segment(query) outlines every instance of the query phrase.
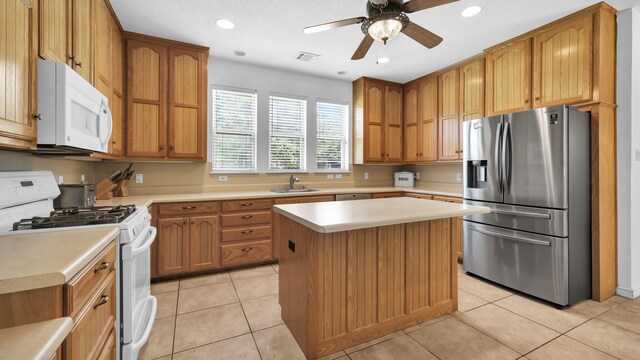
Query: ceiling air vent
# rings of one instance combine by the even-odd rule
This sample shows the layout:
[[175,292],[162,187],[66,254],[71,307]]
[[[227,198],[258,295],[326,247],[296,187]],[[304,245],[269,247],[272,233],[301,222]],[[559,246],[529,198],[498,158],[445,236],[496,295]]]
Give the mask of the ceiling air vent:
[[319,59],[320,55],[310,53],[301,51],[296,55],[295,59],[300,61],[307,62],[311,62],[315,61]]

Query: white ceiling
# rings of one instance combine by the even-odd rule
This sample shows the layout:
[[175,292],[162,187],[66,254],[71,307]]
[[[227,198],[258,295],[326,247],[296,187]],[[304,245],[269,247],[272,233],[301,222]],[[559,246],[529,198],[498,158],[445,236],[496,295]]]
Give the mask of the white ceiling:
[[[369,76],[403,83],[479,53],[484,49],[598,2],[597,0],[464,0],[408,15],[412,21],[442,36],[444,40],[439,46],[431,50],[423,47],[404,35],[390,41],[386,46],[376,41],[364,59],[357,61],[349,60],[364,36],[357,25],[306,35],[302,31],[304,27],[342,19],[365,15],[366,0],[110,0],[125,30],[178,40],[210,47],[212,57],[312,74],[351,81],[361,76]],[[321,55],[317,62],[305,63],[293,59],[299,50]],[[465,7],[476,4],[481,5],[484,11],[472,18],[464,18],[459,15]],[[640,4],[640,0],[609,0],[610,4],[620,10]],[[216,27],[215,20],[226,17],[237,25],[234,30],[224,30]],[[376,66],[376,59],[383,56],[390,57],[392,62]],[[235,57],[234,50],[246,51],[246,57]],[[337,71],[347,71],[346,75],[338,76]]]

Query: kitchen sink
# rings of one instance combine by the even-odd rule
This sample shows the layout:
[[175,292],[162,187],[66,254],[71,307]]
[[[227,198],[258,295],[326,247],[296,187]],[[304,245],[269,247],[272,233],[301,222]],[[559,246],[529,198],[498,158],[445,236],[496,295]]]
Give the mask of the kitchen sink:
[[282,189],[270,190],[271,192],[278,193],[302,193],[318,191],[319,190],[313,189],[308,189],[305,188],[301,189]]

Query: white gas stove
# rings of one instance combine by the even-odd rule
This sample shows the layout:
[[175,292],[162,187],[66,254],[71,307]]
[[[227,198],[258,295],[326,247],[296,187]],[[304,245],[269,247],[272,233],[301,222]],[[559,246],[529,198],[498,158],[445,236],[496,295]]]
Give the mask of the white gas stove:
[[150,225],[151,217],[146,207],[137,208],[133,205],[54,209],[53,201],[60,193],[52,173],[48,171],[30,171],[26,172],[0,172],[0,230],[0,242],[3,235],[34,232],[43,233],[55,231],[68,230],[74,227],[94,227],[117,226],[122,230],[117,241],[117,260],[115,265],[117,286],[117,303],[116,332],[119,343],[117,347],[117,359],[134,360],[149,337],[157,309],[157,301],[150,293],[150,248],[157,234],[156,229]]

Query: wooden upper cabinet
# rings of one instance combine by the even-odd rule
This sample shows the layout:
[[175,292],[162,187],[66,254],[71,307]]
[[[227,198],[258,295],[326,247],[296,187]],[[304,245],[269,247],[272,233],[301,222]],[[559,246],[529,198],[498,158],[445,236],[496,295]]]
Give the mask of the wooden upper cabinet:
[[484,94],[484,76],[485,68],[484,59],[478,59],[461,66],[460,69],[460,115],[462,121],[472,120],[484,117],[484,105],[485,101]]
[[558,24],[545,31],[538,34],[534,37],[534,107],[542,107],[560,104],[577,103],[592,100],[592,39],[593,15],[589,13],[582,17],[571,21]]
[[106,4],[103,0],[98,0],[94,2],[94,37],[94,50],[95,56],[93,85],[105,96],[110,99],[112,91],[112,74],[113,68],[112,63],[113,59],[112,56],[113,52],[112,45],[112,25],[111,14]]
[[419,162],[434,162],[438,160],[438,93],[438,79],[435,75],[423,80],[419,83],[418,112],[418,119],[419,123],[418,138]]
[[123,155],[124,145],[123,131],[124,127],[124,93],[123,89],[124,75],[124,43],[123,36],[117,24],[115,19],[112,19],[111,43],[112,51],[110,55],[112,59],[112,95],[109,101],[109,106],[112,114],[113,124],[113,128],[109,151],[110,155],[119,156]]
[[386,150],[384,144],[384,121],[385,111],[384,107],[385,95],[385,84],[381,82],[376,82],[365,80],[364,113],[364,137],[365,147],[364,162],[384,162],[386,156]]
[[213,269],[220,267],[220,260],[219,217],[217,216],[199,216],[190,218],[190,227],[189,231],[190,239],[190,261],[189,270],[192,272]]
[[127,140],[126,155],[130,157],[155,158],[164,158],[166,151],[166,89],[165,80],[167,65],[167,50],[166,46],[153,43],[135,40],[128,40],[127,45],[128,79],[127,108]]
[[204,161],[204,156],[207,137],[202,135],[206,132],[206,92],[207,82],[206,73],[207,59],[201,51],[177,48],[169,48],[169,145],[168,158],[175,158],[199,159]]
[[418,144],[418,84],[414,83],[404,87],[404,121],[405,119],[404,128],[404,161],[408,163],[417,162],[419,153]]
[[453,69],[439,75],[438,79],[439,109],[439,122],[438,126],[440,135],[439,152],[438,159],[447,161],[461,159],[460,142],[460,124],[458,112],[459,110],[459,92],[458,69]]
[[531,87],[531,39],[525,39],[504,47],[490,50],[487,54],[486,61],[486,80],[487,84],[486,105],[487,116],[513,112],[531,109],[531,95],[530,91]]
[[39,42],[39,53],[42,58],[49,60],[63,63],[67,63],[69,50],[68,47],[69,32],[68,23],[70,19],[68,6],[69,0],[39,0],[39,19],[40,23]]
[[386,155],[385,160],[389,162],[403,162],[402,151],[403,147],[402,134],[403,96],[403,86],[387,85],[386,89],[385,112],[385,135],[384,135],[386,151],[385,152]]
[[158,219],[158,233],[157,237],[158,247],[157,259],[158,263],[157,267],[157,272],[159,276],[178,274],[188,272],[190,267],[189,262],[190,236],[189,232],[190,228],[190,224],[188,216],[183,218]]
[[26,149],[35,147],[36,137],[36,122],[34,118],[36,107],[36,88],[37,30],[37,3],[31,1],[13,0],[3,0],[0,4],[0,56],[0,146]]
[[71,26],[72,30],[71,53],[68,57],[70,66],[88,81],[92,82],[93,79],[92,74],[93,66],[92,61],[93,39],[93,17],[92,6],[93,0],[71,0],[72,17]]

